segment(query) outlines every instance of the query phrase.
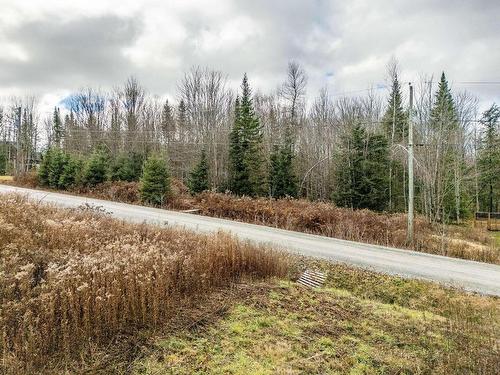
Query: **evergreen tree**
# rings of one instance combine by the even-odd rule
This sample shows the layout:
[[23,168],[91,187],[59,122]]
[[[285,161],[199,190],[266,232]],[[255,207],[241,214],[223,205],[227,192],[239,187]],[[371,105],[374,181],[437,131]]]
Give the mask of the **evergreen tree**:
[[365,177],[364,181],[366,194],[362,196],[361,206],[377,211],[382,211],[387,208],[388,198],[388,182],[387,167],[390,163],[388,145],[386,138],[382,135],[370,135],[367,140],[366,155],[363,167],[364,167]]
[[61,145],[61,141],[63,134],[63,125],[62,120],[60,115],[60,111],[58,107],[54,107],[53,120],[53,129],[54,144],[58,147],[62,146]]
[[242,84],[242,95],[241,100],[237,100],[235,108],[235,119],[233,127],[230,134],[230,187],[233,193],[240,195],[258,196],[266,193],[265,168],[263,153],[263,137],[262,128],[258,119],[255,114],[252,101],[250,88],[248,82],[247,76],[245,73]]
[[386,170],[389,163],[389,156],[386,138],[381,135],[367,135],[364,128],[359,124],[354,126],[349,135],[343,139],[343,145],[337,157],[338,163],[335,173],[336,186],[332,198],[338,206],[360,209],[364,208],[381,211],[387,207],[388,197],[387,191],[388,177]]
[[5,175],[7,171],[7,155],[3,146],[0,150],[0,175]]
[[52,149],[48,148],[44,154],[43,154],[39,169],[38,170],[38,179],[41,185],[44,186],[48,186],[49,184],[49,180],[50,166],[52,158]]
[[177,125],[178,127],[181,140],[185,140],[185,135],[188,129],[187,130],[188,124],[188,119],[187,110],[185,102],[181,99],[178,106],[177,113]]
[[433,129],[442,131],[449,130],[455,130],[458,126],[458,120],[452,95],[444,72],[443,72],[439,83],[434,105],[431,111],[431,122]]
[[443,72],[439,83],[434,105],[431,111],[431,129],[434,133],[432,142],[436,142],[436,180],[433,185],[434,204],[432,208],[434,217],[446,221],[451,219],[459,222],[461,217],[467,214],[465,189],[461,188],[461,182],[465,167],[465,163],[463,153],[459,146],[459,139],[461,136],[461,132],[453,98],[444,72]]
[[270,157],[270,163],[269,180],[271,197],[280,198],[287,196],[292,197],[297,197],[298,191],[297,181],[293,167],[293,161],[295,156],[293,152],[293,144],[290,137],[286,137],[285,143],[282,147],[274,146]]
[[405,172],[403,164],[393,158],[393,145],[399,143],[404,143],[408,135],[408,117],[403,108],[401,88],[397,73],[394,71],[392,80],[391,93],[388,102],[386,111],[383,117],[382,122],[383,130],[389,142],[390,149],[390,162],[388,170],[389,204],[389,210],[394,211],[404,211],[406,207],[405,196]]
[[120,154],[114,158],[111,162],[109,169],[109,179],[112,181],[132,181],[131,177],[132,173],[128,156],[125,154]]
[[244,157],[242,144],[242,129],[240,117],[240,101],[238,96],[235,101],[234,124],[230,133],[230,140],[229,153],[230,165],[229,169],[230,175],[230,180],[229,185],[232,192],[236,194],[242,194],[248,181],[248,175],[243,162]]
[[161,206],[165,201],[170,191],[170,180],[167,165],[165,160],[156,156],[151,156],[145,162],[143,170],[143,175],[141,181],[141,198],[143,202],[158,206]]
[[107,153],[99,146],[92,154],[90,158],[87,162],[83,172],[83,181],[86,185],[90,186],[94,186],[101,183],[105,182],[107,178],[107,174],[108,166],[109,159]]
[[143,158],[142,154],[136,152],[132,152],[127,154],[121,154],[112,161],[109,171],[109,176],[111,181],[138,181],[142,173],[142,168]]
[[283,179],[281,175],[282,171],[281,164],[281,151],[279,145],[273,145],[273,147],[270,156],[269,175],[268,179],[269,183],[270,195],[273,197],[281,197],[283,189],[282,184]]
[[[172,108],[167,99],[163,106],[161,116],[161,127],[163,135],[164,140],[168,143],[174,138],[175,134],[175,121]],[[184,112],[182,116],[186,116]]]
[[481,149],[478,162],[479,178],[479,191],[480,207],[489,212],[499,212],[500,182],[500,134],[499,130],[500,116],[500,108],[494,103],[489,109],[484,112],[481,121],[484,129],[481,141]]
[[209,189],[209,167],[207,158],[204,148],[202,151],[200,160],[191,173],[190,176],[188,185],[190,190],[191,194],[195,194],[200,193]]
[[382,120],[383,128],[388,140],[392,143],[398,143],[407,139],[408,131],[407,112],[406,114],[403,108],[401,89],[397,74],[395,74],[392,82],[391,93],[388,102],[387,108]]
[[83,164],[81,160],[74,157],[68,155],[66,164],[64,166],[61,174],[59,180],[58,184],[59,188],[63,189],[67,189],[79,185],[81,182],[81,172]]
[[343,207],[360,208],[360,192],[362,191],[361,186],[363,182],[363,160],[364,144],[366,135],[364,130],[361,125],[357,125],[352,128],[351,133],[348,137],[344,137],[342,146],[337,155],[337,166],[335,170],[335,187],[332,198],[337,205]]
[[48,186],[55,188],[60,188],[59,181],[65,167],[68,162],[68,155],[61,150],[61,149],[57,147],[52,150],[50,160],[48,174]]

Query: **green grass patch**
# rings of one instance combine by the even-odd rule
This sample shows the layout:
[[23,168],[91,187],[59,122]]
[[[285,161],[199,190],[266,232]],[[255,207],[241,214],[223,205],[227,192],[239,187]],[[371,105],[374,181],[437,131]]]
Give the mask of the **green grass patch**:
[[493,373],[499,364],[498,350],[493,343],[498,337],[499,299],[469,295],[439,287],[430,283],[400,279],[352,269],[342,266],[325,266],[330,275],[325,288],[312,290],[290,282],[278,281],[254,285],[253,292],[240,299],[219,319],[197,331],[184,330],[157,339],[147,355],[133,364],[133,374],[302,374],[325,373],[353,374],[480,373]]

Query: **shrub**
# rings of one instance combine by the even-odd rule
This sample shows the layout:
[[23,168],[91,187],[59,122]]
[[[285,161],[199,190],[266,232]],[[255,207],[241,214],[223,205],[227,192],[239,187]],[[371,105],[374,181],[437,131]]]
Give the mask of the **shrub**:
[[39,177],[38,172],[35,170],[29,170],[29,171],[14,176],[14,180],[17,185],[25,187],[35,188],[40,186]]
[[100,183],[105,182],[107,178],[108,156],[104,150],[98,147],[93,153],[87,163],[84,169],[83,178],[83,183],[88,186],[94,186]]
[[141,181],[141,198],[143,202],[159,206],[163,204],[167,196],[170,192],[170,180],[166,162],[164,159],[156,156],[152,156],[147,159],[144,165],[143,174]]

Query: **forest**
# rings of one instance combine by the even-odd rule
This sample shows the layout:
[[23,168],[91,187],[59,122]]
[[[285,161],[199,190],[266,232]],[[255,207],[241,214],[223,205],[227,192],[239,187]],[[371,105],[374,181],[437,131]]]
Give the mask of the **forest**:
[[290,62],[282,83],[273,93],[263,93],[251,85],[251,78],[244,74],[240,88],[233,91],[224,72],[197,67],[186,72],[171,100],[151,94],[132,76],[121,86],[108,91],[89,87],[79,90],[63,100],[50,116],[39,115],[36,97],[14,98],[0,109],[0,174],[22,174],[37,168],[40,184],[57,189],[65,189],[76,186],[93,186],[106,181],[142,181],[141,198],[151,204],[160,205],[169,196],[169,176],[181,181],[195,194],[208,190],[249,197],[296,198],[332,202],[339,207],[394,213],[406,211],[408,206],[408,123],[413,122],[415,153],[415,210],[434,223],[461,223],[477,211],[498,212],[500,189],[500,139],[499,130],[500,108],[493,102],[487,110],[480,111],[479,99],[468,91],[453,90],[444,72],[437,80],[425,74],[414,85],[415,96],[412,109],[409,108],[407,82],[400,82],[400,68],[394,59],[387,66],[387,87],[382,91],[376,88],[336,94],[323,89],[312,99],[307,91],[307,74],[299,62]]

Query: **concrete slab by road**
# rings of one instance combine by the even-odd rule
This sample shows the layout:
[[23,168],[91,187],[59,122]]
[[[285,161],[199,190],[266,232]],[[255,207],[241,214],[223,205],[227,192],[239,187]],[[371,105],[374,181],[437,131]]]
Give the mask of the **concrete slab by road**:
[[163,226],[170,225],[181,226],[191,230],[202,232],[213,232],[222,231],[229,232],[241,239],[272,246],[305,255],[348,264],[389,274],[398,275],[409,278],[425,279],[468,290],[485,294],[500,296],[500,266],[496,265],[404,250],[343,240],[262,226],[191,214],[89,198],[4,185],[0,185],[0,193],[19,193],[37,201],[54,204],[64,207],[76,207],[85,203],[100,206],[117,218],[132,222],[144,222]]

